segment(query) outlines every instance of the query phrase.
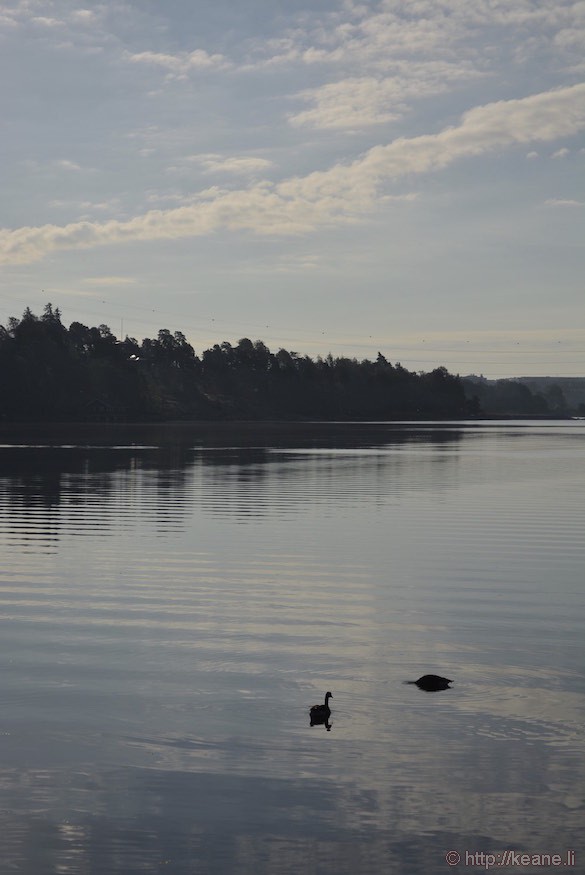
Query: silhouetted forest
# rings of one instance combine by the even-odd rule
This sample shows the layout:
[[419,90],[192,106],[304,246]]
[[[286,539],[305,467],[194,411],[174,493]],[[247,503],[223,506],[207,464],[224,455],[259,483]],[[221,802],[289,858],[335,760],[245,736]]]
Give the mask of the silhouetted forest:
[[375,361],[331,356],[312,358],[282,348],[273,354],[261,340],[240,339],[236,346],[224,341],[197,355],[182,332],[160,329],[156,338],[118,340],[107,325],[88,327],[78,321],[64,327],[59,309],[47,303],[40,317],[27,308],[20,319],[11,317],[5,327],[0,325],[0,418],[5,421],[131,421],[249,419],[377,419],[458,418],[503,413],[509,415],[554,415],[562,411],[543,396],[509,382],[509,387],[496,389],[478,377],[465,381],[441,366],[428,373],[413,373],[379,353]]

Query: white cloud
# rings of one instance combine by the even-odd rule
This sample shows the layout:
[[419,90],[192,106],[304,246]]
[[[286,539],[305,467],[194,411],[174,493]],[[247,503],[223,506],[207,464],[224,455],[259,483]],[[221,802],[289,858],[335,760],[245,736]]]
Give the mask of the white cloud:
[[567,207],[571,208],[576,207],[581,207],[585,206],[585,202],[580,201],[571,199],[558,199],[554,198],[552,199],[548,199],[544,202],[546,206],[557,207]]
[[561,159],[569,155],[570,153],[568,148],[564,147],[557,150],[551,155],[551,158],[556,159]]
[[104,201],[91,201],[87,200],[83,201],[78,200],[54,199],[49,202],[50,207],[61,209],[70,209],[96,211],[104,212],[119,208],[120,202],[119,198],[112,198]]
[[218,154],[212,153],[190,156],[189,160],[200,163],[205,169],[205,173],[227,173],[237,175],[245,175],[258,173],[273,166],[273,162],[264,158],[252,156],[238,156],[224,157]]
[[289,123],[296,127],[307,125],[323,129],[359,128],[394,120],[403,112],[405,106],[398,102],[391,80],[379,81],[373,78],[348,79],[300,92],[298,97],[314,105],[312,109],[289,115]]
[[61,160],[57,160],[55,163],[58,167],[65,170],[77,172],[82,170],[82,166],[77,163],[67,159],[63,159]]
[[410,192],[402,194],[388,194],[380,196],[379,200],[382,202],[412,202],[416,201],[420,199],[420,193],[416,192]]
[[18,26],[18,23],[12,13],[12,10],[6,9],[0,9],[0,28],[14,28]]
[[40,174],[54,178],[61,175],[58,171],[65,171],[66,174],[78,174],[82,172],[91,173],[95,173],[95,168],[89,167],[84,167],[79,163],[69,159],[54,159],[42,164],[38,160],[26,158],[19,163],[23,166],[29,174]]
[[355,129],[391,121],[401,116],[407,109],[406,101],[426,97],[446,91],[456,81],[467,81],[478,73],[468,64],[463,62],[456,64],[438,62],[418,63],[396,62],[397,74],[383,78],[370,77],[350,78],[300,92],[296,97],[311,103],[313,108],[289,115],[289,123],[296,127],[306,125],[324,129]]
[[112,220],[102,223],[83,221],[63,226],[49,225],[0,231],[0,263],[31,263],[56,250],[89,248],[102,245],[206,235],[221,230],[247,230],[260,234],[302,234],[322,226],[355,220],[372,210],[385,183],[408,176],[441,170],[461,159],[480,155],[494,150],[532,142],[549,141],[572,135],[585,127],[585,87],[584,83],[519,99],[478,106],[463,115],[458,125],[446,128],[439,133],[395,140],[387,145],[375,146],[350,164],[336,164],[329,169],[275,183],[259,182],[246,189],[230,191],[214,188],[200,193],[193,204],[167,210],[153,210],[127,221]]
[[232,65],[223,55],[215,53],[211,54],[202,49],[197,49],[191,52],[181,52],[174,54],[146,51],[138,53],[124,52],[124,58],[131,63],[148,64],[168,70],[171,77],[186,77],[190,72],[213,69],[226,69]]
[[306,65],[315,69],[339,68],[338,76],[359,70],[363,76],[377,76],[392,72],[397,60],[412,62],[419,60],[433,61],[464,62],[478,72],[499,74],[506,62],[528,65],[537,62],[558,72],[559,62],[566,64],[583,54],[585,42],[585,14],[582,0],[556,0],[552,3],[541,0],[408,0],[383,0],[377,3],[359,4],[344,1],[336,10],[297,19],[297,25],[278,37],[253,43],[244,69],[264,69],[278,66]]
[[31,22],[36,25],[49,28],[61,27],[64,23],[57,19],[41,16],[31,17]]
[[292,257],[282,257],[268,264],[267,269],[273,272],[291,274],[304,273],[314,271],[322,267],[322,259],[317,255],[295,255]]
[[86,9],[79,9],[71,12],[71,20],[84,24],[96,22],[97,18],[96,13],[90,10]]
[[86,290],[80,290],[77,286],[74,288],[69,288],[61,286],[57,287],[53,286],[48,286],[42,291],[46,294],[64,296],[76,298],[95,298],[96,293],[94,291]]
[[146,201],[149,203],[167,203],[171,202],[178,203],[190,203],[194,200],[194,195],[187,195],[175,193],[163,193],[150,191],[146,196]]
[[86,284],[98,287],[109,287],[114,286],[135,284],[137,280],[133,277],[115,276],[90,277],[84,278],[83,281]]
[[[585,53],[585,26],[581,27],[564,28],[558,31],[554,38],[554,43],[559,47],[565,50]],[[585,15],[582,17],[585,19]]]

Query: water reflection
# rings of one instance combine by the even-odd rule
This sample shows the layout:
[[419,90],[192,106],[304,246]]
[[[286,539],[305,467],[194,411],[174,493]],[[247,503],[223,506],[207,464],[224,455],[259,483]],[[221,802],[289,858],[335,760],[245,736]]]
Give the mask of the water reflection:
[[[334,424],[275,423],[271,424],[211,424],[164,426],[123,426],[119,425],[45,426],[36,434],[32,428],[23,433],[16,427],[0,426],[0,477],[7,477],[6,486],[16,501],[26,506],[31,503],[52,507],[61,503],[63,492],[71,496],[73,502],[82,500],[85,491],[103,497],[115,487],[113,474],[153,472],[160,478],[161,492],[171,487],[184,492],[192,482],[190,471],[197,454],[197,464],[204,469],[217,469],[217,474],[206,470],[211,481],[216,475],[222,483],[227,476],[244,489],[248,484],[265,476],[265,466],[274,462],[274,450],[291,449],[318,451],[325,446],[327,454],[337,460],[336,453],[345,448],[351,451],[416,443],[452,445],[462,438],[461,432],[439,427],[422,431],[402,426],[352,424],[341,427]],[[287,453],[277,455],[281,466],[285,470],[287,462],[294,462],[294,456]],[[360,456],[356,454],[351,461],[360,464]]]
[[[2,789],[13,801],[4,832],[5,863],[27,873],[42,871],[85,871],[98,872],[155,871],[192,872],[194,864],[203,872],[297,872],[305,859],[320,858],[323,872],[441,872],[445,851],[452,848],[492,852],[512,847],[530,850],[546,848],[559,853],[579,842],[583,811],[578,785],[571,797],[566,795],[569,762],[562,773],[551,770],[551,759],[541,747],[530,756],[519,744],[506,755],[506,747],[472,743],[445,746],[441,737],[441,747],[418,751],[401,748],[385,756],[381,746],[364,750],[356,763],[346,745],[337,753],[327,744],[327,756],[278,748],[278,753],[291,760],[270,774],[257,772],[253,748],[241,747],[240,756],[254,763],[247,771],[214,770],[199,758],[171,771],[154,762],[150,767],[110,769],[96,774],[95,768],[30,770],[3,776]],[[332,769],[328,761],[332,755],[343,762],[343,769]],[[275,852],[285,847],[284,858]]]
[[310,727],[322,725],[325,726],[326,730],[330,731],[332,727],[328,716],[320,715],[310,715]]
[[[3,564],[0,568],[0,807],[3,812],[2,852],[5,869],[24,873],[237,872],[431,873],[445,871],[445,851],[584,851],[582,831],[585,794],[583,724],[585,705],[583,612],[585,431],[565,426],[503,427],[274,424],[266,429],[228,423],[216,428],[108,428],[94,433],[29,435],[28,446],[0,448]],[[457,680],[448,691],[424,695],[403,683],[432,669]],[[306,705],[335,688],[334,713],[311,726]]]
[[[354,424],[350,426],[287,424],[258,426],[218,424],[194,426],[95,426],[47,427],[47,433],[26,435],[5,426],[0,456],[0,475],[5,487],[11,521],[10,545],[51,554],[63,533],[110,537],[113,527],[130,529],[138,507],[150,517],[161,533],[183,528],[191,506],[198,503],[210,513],[234,517],[239,523],[271,513],[303,513],[307,507],[368,500],[384,494],[388,478],[403,476],[404,469],[397,451],[423,441],[425,445],[455,447],[462,434],[443,427],[421,431],[401,426]],[[421,458],[414,489],[426,483],[429,470],[438,470],[437,460]],[[450,484],[456,456],[448,455],[441,478],[445,487]]]

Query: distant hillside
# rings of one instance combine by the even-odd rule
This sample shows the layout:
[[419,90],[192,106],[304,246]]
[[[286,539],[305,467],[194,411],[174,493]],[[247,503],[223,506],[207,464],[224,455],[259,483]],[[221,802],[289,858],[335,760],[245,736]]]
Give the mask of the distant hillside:
[[490,380],[482,376],[469,375],[462,378],[466,396],[470,400],[475,398],[483,411],[490,416],[519,414],[529,416],[541,416],[552,415],[562,417],[573,415],[585,415],[585,378],[567,377],[524,377]]
[[517,377],[517,381],[522,383],[527,386],[533,392],[540,392],[546,396],[547,391],[552,386],[559,386],[563,393],[567,403],[570,408],[577,408],[581,405],[585,405],[585,377],[546,377]]

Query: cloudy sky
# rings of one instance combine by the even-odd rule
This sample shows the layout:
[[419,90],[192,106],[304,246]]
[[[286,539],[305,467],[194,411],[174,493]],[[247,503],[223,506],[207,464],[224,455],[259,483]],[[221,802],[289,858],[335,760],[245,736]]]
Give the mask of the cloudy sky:
[[365,3],[337,0],[129,0],[82,4],[71,0],[10,0],[0,3],[1,126],[0,321],[50,301],[62,309],[64,322],[107,323],[117,335],[153,336],[160,327],[183,330],[199,353],[214,342],[248,337],[304,353],[375,357],[377,351],[415,371],[443,364],[455,372],[500,376],[530,374],[585,375],[585,1],[581,0],[387,0]]

